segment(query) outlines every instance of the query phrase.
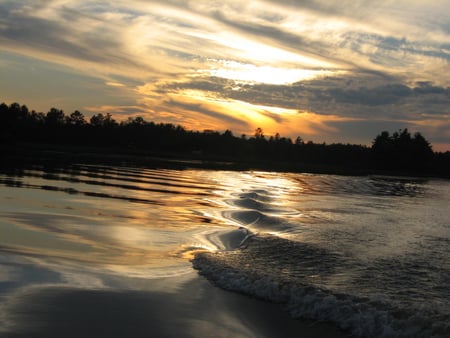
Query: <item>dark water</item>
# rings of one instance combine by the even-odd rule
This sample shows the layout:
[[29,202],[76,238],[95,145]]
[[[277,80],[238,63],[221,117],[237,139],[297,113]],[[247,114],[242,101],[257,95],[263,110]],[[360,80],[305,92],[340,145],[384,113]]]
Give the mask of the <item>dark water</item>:
[[450,292],[447,284],[450,279],[450,185],[449,181],[386,177],[348,177],[324,175],[188,170],[158,170],[80,165],[50,170],[32,169],[0,174],[0,320],[5,328],[15,321],[7,310],[32,288],[45,286],[49,289],[67,287],[88,290],[128,290],[144,293],[148,287],[146,281],[173,275],[180,279],[192,273],[192,263],[206,277],[223,288],[284,304],[292,316],[331,321],[359,336],[376,337],[450,337]]

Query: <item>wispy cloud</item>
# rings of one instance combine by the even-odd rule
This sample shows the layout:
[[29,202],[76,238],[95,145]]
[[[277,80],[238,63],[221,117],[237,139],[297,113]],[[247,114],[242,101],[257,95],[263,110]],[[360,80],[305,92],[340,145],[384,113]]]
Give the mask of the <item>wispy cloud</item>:
[[[231,129],[249,133],[260,124],[271,130],[282,133],[312,135],[318,140],[332,140],[369,142],[373,135],[372,128],[408,126],[429,132],[432,141],[450,145],[450,137],[447,132],[449,109],[450,16],[447,1],[426,2],[422,0],[380,1],[273,0],[237,1],[163,1],[123,0],[98,2],[67,0],[32,1],[28,0],[5,0],[0,3],[0,51],[22,55],[51,64],[64,66],[85,77],[87,86],[92,84],[89,79],[95,78],[107,88],[98,91],[99,100],[97,106],[90,101],[86,106],[96,111],[102,108],[113,113],[115,106],[120,116],[140,114],[153,119],[185,124],[200,129]],[[107,105],[101,98],[109,90],[115,90],[115,103]],[[367,129],[366,141],[358,134]],[[0,80],[0,86],[6,86],[6,80]],[[66,96],[72,97],[77,93],[73,91]],[[17,85],[16,91],[24,90]]]

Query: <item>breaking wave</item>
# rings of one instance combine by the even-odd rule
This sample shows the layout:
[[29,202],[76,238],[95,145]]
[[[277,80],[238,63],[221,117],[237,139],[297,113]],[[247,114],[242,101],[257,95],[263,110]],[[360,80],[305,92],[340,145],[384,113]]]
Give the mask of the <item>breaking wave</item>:
[[[284,200],[289,202],[281,205],[277,190],[260,189],[248,190],[233,194],[225,202],[230,208],[221,212],[221,216],[239,228],[240,238],[233,245],[222,245],[224,249],[214,252],[197,252],[192,262],[199,273],[221,288],[272,302],[283,304],[292,317],[331,322],[357,337],[450,337],[450,326],[448,302],[449,293],[441,288],[449,273],[444,261],[440,258],[447,249],[440,249],[440,255],[429,256],[422,241],[419,255],[412,250],[410,255],[389,250],[389,255],[383,257],[382,250],[390,239],[389,228],[369,226],[378,210],[386,210],[394,201],[406,209],[410,200],[399,201],[398,197],[416,198],[425,194],[419,183],[392,182],[374,178],[349,179],[337,177],[325,177],[320,180],[322,188],[328,181],[341,189],[335,189],[343,202],[340,208],[331,206],[324,202],[318,211],[306,210],[310,215],[301,214],[299,210],[311,202],[300,196],[300,190],[285,191]],[[317,234],[334,221],[327,213],[338,216],[356,225],[343,225],[334,236],[317,241]],[[367,213],[367,219],[355,212],[355,197],[369,190],[370,202],[357,197],[358,209]],[[361,256],[360,243],[373,246],[372,256]],[[319,201],[327,200],[328,194],[318,191],[312,194],[309,190],[303,196],[327,195]],[[377,231],[377,244],[371,244],[374,238],[368,235],[373,231]],[[318,222],[310,222],[315,213],[322,215]],[[396,188],[395,193],[384,196],[382,192]],[[369,230],[357,232],[360,222]],[[315,237],[306,237],[306,232],[315,233]],[[348,181],[353,182],[354,187],[345,186]],[[406,226],[400,221],[395,222],[400,227]],[[416,233],[415,238],[422,236]],[[306,177],[298,177],[306,181]],[[358,247],[359,251],[351,250]]]
[[339,269],[345,257],[311,245],[296,242],[268,235],[249,237],[240,249],[212,253],[198,253],[193,261],[193,266],[205,277],[221,288],[272,302],[284,304],[293,318],[308,318],[321,321],[329,321],[359,337],[450,337],[450,327],[446,317],[437,313],[421,312],[416,309],[403,308],[387,301],[356,297],[343,293],[335,293],[324,287],[319,287],[320,279],[326,280],[328,276],[340,273]]

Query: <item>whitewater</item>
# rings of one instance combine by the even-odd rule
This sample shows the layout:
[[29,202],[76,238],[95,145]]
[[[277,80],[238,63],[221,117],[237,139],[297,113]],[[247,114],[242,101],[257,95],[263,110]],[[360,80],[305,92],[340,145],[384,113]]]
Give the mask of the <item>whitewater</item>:
[[219,287],[283,304],[293,317],[331,321],[356,336],[368,337],[450,337],[450,292],[446,284],[450,277],[450,230],[448,205],[450,194],[448,182],[420,179],[384,177],[348,177],[287,174],[281,175],[286,181],[279,185],[273,183],[264,189],[257,183],[259,178],[274,178],[274,174],[254,173],[251,178],[255,180],[253,186],[233,194],[232,198],[223,200],[233,209],[222,211],[221,216],[247,232],[238,247],[214,253],[199,253],[193,261],[194,267]]

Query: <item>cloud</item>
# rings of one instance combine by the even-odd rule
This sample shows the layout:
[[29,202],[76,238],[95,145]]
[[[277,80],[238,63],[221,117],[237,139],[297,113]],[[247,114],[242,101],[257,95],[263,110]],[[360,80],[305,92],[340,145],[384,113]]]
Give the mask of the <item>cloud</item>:
[[[292,68],[299,67],[341,69],[388,70],[384,67],[416,67],[420,62],[426,72],[435,72],[433,59],[448,61],[450,40],[444,30],[448,25],[435,25],[432,32],[441,31],[441,35],[432,33],[433,38],[417,42],[413,35],[406,38],[393,29],[389,32],[374,27],[378,22],[378,13],[384,18],[392,18],[392,9],[384,3],[375,6],[370,2],[364,2],[357,6],[346,1],[340,4],[317,1],[305,1],[300,4],[288,1],[274,2],[254,2],[247,4],[230,1],[220,3],[164,1],[120,1],[102,4],[70,0],[62,2],[58,1],[38,2],[23,1],[3,3],[0,20],[0,38],[3,44],[2,48],[78,67],[95,66],[97,72],[148,77],[163,73],[167,74],[188,73],[200,66],[211,67],[210,58],[222,58],[245,63],[276,63],[288,65]],[[406,14],[397,19],[407,25]],[[412,29],[418,25],[414,22],[407,27]]]
[[101,106],[87,106],[83,107],[90,112],[96,114],[100,113],[105,114],[110,113],[115,118],[120,118],[124,119],[127,117],[138,116],[145,113],[145,109],[144,111],[141,106],[131,106],[109,105],[103,105]]
[[413,91],[407,86],[400,84],[388,84],[386,85],[380,86],[373,88],[369,88],[361,87],[357,89],[349,89],[335,88],[328,90],[327,94],[331,96],[336,102],[340,102],[353,104],[357,104],[365,106],[375,106],[399,103],[406,98],[412,95]]
[[[396,78],[364,73],[355,73],[351,75],[346,75],[339,77],[327,77],[291,84],[282,85],[246,83],[215,77],[194,78],[187,82],[166,85],[162,92],[194,91],[207,97],[214,98],[219,107],[221,100],[235,100],[239,102],[245,102],[260,114],[273,120],[277,127],[271,127],[272,132],[277,130],[292,136],[296,134],[317,136],[320,132],[324,140],[345,142],[347,135],[353,135],[354,139],[361,143],[367,143],[381,130],[387,129],[393,131],[407,126],[412,130],[422,130],[432,136],[443,133],[443,126],[447,126],[450,115],[450,103],[449,88],[435,86],[429,83],[418,83],[411,87],[398,83]],[[305,123],[305,116],[311,120],[310,124]],[[292,111],[297,111],[297,117],[292,116]],[[214,107],[214,99],[208,103]],[[302,112],[310,112],[301,118]],[[262,106],[268,107],[268,109],[258,108]],[[362,140],[365,133],[366,142]],[[200,107],[189,107],[194,110]],[[313,123],[314,119],[321,122]]]
[[205,107],[205,105],[201,103],[190,103],[172,100],[164,102],[167,106],[180,108],[184,111],[190,111],[191,113],[203,115],[207,117],[215,119],[223,123],[235,125],[240,125],[244,127],[248,127],[248,123],[244,119],[240,119],[220,112],[209,108]]
[[104,83],[108,86],[117,87],[124,87],[125,85],[121,83],[118,82],[108,81]]
[[[61,5],[56,1],[33,3],[33,8],[20,2],[15,5],[8,3],[4,5],[5,10],[0,13],[0,40],[4,49],[21,53],[38,58],[68,65],[83,71],[93,71],[100,75],[111,73],[139,77],[170,72],[178,67],[170,66],[170,59],[164,67],[155,67],[156,61],[160,63],[165,61],[164,57],[173,52],[162,43],[148,47],[144,44],[150,42],[143,41],[140,34],[144,33],[143,37],[148,38],[146,31],[151,29],[154,23],[142,13],[135,15],[125,13],[115,14],[116,7],[108,6],[104,8],[85,6],[84,2],[68,1]],[[83,13],[82,10],[90,10],[89,14]],[[158,29],[161,25],[155,24],[154,28]],[[119,10],[125,10],[119,6]]]
[[[40,64],[36,60],[54,65],[41,78],[55,79],[60,67],[67,67],[63,77],[69,79],[69,72],[78,74],[76,91],[66,88],[66,104],[73,105],[75,93],[84,93],[81,89],[83,80],[90,92],[87,107],[103,109],[121,116],[140,114],[156,120],[183,124],[200,129],[234,129],[248,133],[261,124],[265,129],[294,134],[307,130],[310,135],[326,138],[330,135],[357,138],[363,129],[369,133],[373,128],[390,124],[396,129],[401,124],[427,128],[434,133],[441,143],[450,142],[444,130],[449,114],[450,20],[447,1],[435,1],[432,6],[418,0],[380,1],[272,0],[243,2],[237,1],[120,0],[99,2],[67,0],[32,1],[28,0],[7,0],[0,2],[0,55],[27,55],[27,64]],[[9,98],[32,96],[32,91],[20,81],[8,81],[15,86],[7,88],[7,80],[0,81]],[[58,102],[64,103],[64,87],[60,86],[57,93],[62,93]],[[47,92],[40,100],[53,100]],[[13,94],[26,89],[27,94]],[[15,76],[10,69],[8,77]]]

